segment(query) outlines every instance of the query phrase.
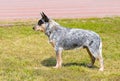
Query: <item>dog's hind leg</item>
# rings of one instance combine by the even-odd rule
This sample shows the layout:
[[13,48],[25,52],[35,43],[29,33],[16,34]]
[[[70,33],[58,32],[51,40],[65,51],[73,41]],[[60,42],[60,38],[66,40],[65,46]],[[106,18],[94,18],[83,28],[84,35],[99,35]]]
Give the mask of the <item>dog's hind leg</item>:
[[58,49],[57,51],[56,49],[56,60],[57,62],[55,67],[53,68],[61,68],[62,64],[62,49]]
[[100,63],[100,67],[99,71],[103,71],[104,69],[104,65],[103,58],[100,54],[98,58]]
[[99,54],[98,57],[100,63],[100,67],[99,71],[103,71],[104,69],[104,63],[102,55],[102,43],[100,43],[98,54]]
[[86,66],[91,67],[94,65],[96,59],[95,58],[92,54],[92,53],[89,49],[88,47],[86,48],[89,55],[90,55],[91,63]]
[[[87,49],[89,54],[90,51],[90,56],[92,60],[91,66],[92,65],[93,65],[95,61],[95,59],[98,59],[100,63],[100,69],[98,70],[103,71],[104,70],[104,66],[102,54],[102,43],[100,43],[100,45],[98,49],[91,46],[87,48],[89,49]],[[94,58],[93,59],[93,57],[94,57]]]

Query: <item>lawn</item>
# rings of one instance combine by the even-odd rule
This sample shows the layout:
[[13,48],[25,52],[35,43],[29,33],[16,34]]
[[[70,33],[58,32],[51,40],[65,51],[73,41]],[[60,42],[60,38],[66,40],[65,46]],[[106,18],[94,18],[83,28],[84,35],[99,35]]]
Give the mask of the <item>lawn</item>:
[[88,55],[86,50],[84,49],[78,50],[80,49],[71,50],[67,51],[63,51],[63,56],[62,54],[63,60],[63,67],[60,69],[55,69],[51,68],[55,65],[56,62],[55,57],[55,53],[53,48],[48,42],[48,38],[42,33],[33,31],[32,28],[37,21],[36,19],[34,20],[18,20],[13,22],[11,21],[4,21],[0,22],[0,81],[119,81],[120,79],[120,17],[108,17],[104,18],[96,18],[76,19],[54,19],[63,26],[70,28],[80,28],[94,31],[100,35],[102,39],[103,43],[103,53],[105,70],[102,72],[98,71],[99,69],[99,61],[96,61],[96,62],[93,68],[89,68],[86,66],[90,61],[89,55]]

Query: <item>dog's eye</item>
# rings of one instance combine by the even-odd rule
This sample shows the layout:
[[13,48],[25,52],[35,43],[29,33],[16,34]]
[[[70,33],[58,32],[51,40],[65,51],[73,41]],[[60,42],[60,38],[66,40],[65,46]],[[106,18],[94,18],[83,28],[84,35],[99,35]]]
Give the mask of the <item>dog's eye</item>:
[[38,25],[40,25],[44,23],[42,20],[39,20],[38,23]]

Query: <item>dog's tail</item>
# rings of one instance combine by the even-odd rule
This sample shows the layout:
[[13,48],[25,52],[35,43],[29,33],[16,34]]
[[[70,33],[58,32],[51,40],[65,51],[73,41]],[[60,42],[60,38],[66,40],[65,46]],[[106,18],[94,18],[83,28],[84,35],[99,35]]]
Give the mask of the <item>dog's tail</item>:
[[100,41],[99,48],[97,52],[98,56],[97,55],[97,59],[102,58],[103,58],[102,55],[102,41]]
[[100,40],[99,50],[99,54],[102,58],[102,42]]
[[102,41],[100,41],[99,50],[99,57],[98,57],[100,64],[100,69],[98,70],[103,71],[104,69],[104,61],[102,55]]

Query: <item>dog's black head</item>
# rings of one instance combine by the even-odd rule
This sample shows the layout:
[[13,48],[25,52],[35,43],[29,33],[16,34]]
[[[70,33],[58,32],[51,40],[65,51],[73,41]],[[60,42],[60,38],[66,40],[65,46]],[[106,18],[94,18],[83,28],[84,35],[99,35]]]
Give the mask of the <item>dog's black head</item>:
[[43,31],[44,32],[46,28],[46,23],[49,23],[49,19],[44,13],[43,11],[41,14],[41,18],[42,17],[38,22],[37,25],[32,28],[36,31]]

